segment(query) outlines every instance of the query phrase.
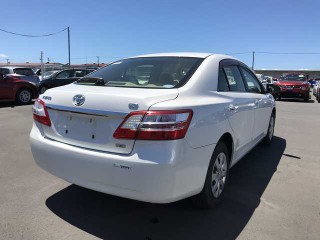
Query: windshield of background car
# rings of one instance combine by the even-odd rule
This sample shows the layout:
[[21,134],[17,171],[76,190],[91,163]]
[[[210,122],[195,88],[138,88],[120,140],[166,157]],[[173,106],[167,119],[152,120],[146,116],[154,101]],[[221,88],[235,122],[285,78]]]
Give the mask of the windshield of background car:
[[287,74],[289,75],[282,76],[280,77],[280,81],[306,81],[306,75],[302,74]]
[[45,72],[43,75],[43,78],[48,78],[55,74],[56,73],[58,72],[56,71],[47,71],[49,72]]
[[149,88],[174,88],[179,87],[186,83],[199,66],[203,60],[202,58],[180,57],[144,57],[140,58],[136,58],[120,60],[96,71],[77,81],[76,84],[87,85],[97,85],[95,78],[104,80],[102,85],[100,80],[99,85],[116,87]]
[[28,68],[17,68],[13,69],[13,72],[16,74],[27,76],[31,76],[35,75],[35,74],[32,69]]

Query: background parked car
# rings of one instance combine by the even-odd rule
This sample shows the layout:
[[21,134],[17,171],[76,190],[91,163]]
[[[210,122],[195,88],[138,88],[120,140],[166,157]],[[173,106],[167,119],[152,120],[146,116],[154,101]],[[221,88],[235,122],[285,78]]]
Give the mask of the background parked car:
[[[35,83],[25,80],[27,79],[23,76],[25,75],[15,74],[7,74],[8,70],[7,68],[0,68],[0,102],[9,101],[15,101],[20,104],[26,104],[30,103],[33,99],[38,98],[38,93],[37,88]],[[20,71],[16,71],[20,73],[22,70]]]
[[307,75],[303,73],[288,73],[280,77],[279,81],[275,83],[276,85],[280,87],[281,91],[279,98],[302,98],[305,102],[309,102],[310,94],[310,85],[307,80]]
[[316,81],[316,82],[313,87],[313,91],[312,89],[313,93],[313,94],[316,98],[317,96],[317,90],[319,86],[320,82],[320,80]]
[[40,95],[41,94],[43,94],[47,89],[60,86],[66,85],[71,83],[88,74],[94,70],[84,69],[67,69],[69,70],[64,70],[54,74],[52,76],[45,79],[41,81],[38,87]]
[[307,81],[310,83],[311,87],[312,87],[316,84],[317,80],[320,80],[316,78],[317,79],[311,79]]
[[19,67],[10,66],[8,67],[1,67],[0,70],[0,74],[13,77],[17,79],[19,79],[34,83],[34,84],[38,84],[40,80],[39,78],[34,72],[31,68]]

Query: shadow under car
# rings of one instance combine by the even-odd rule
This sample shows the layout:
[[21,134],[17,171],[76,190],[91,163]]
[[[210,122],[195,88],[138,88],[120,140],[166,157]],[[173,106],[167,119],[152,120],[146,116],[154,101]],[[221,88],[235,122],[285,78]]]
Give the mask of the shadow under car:
[[224,200],[212,210],[201,210],[194,207],[191,203],[190,198],[169,204],[151,204],[112,196],[83,188],[75,185],[71,185],[49,197],[46,201],[46,205],[53,213],[74,226],[97,237],[106,239],[208,239],[213,237],[217,239],[235,239],[242,231],[259,205],[261,197],[277,168],[286,147],[286,140],[275,136],[271,145],[267,147],[259,145],[255,148],[231,169],[229,181]]

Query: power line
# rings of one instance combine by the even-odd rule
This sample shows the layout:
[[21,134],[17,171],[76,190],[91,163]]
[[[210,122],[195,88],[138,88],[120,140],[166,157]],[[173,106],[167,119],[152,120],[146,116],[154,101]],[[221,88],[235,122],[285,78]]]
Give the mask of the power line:
[[0,31],[10,34],[15,35],[27,37],[34,37],[32,38],[41,37],[46,37],[50,36],[55,35],[64,31],[68,29],[69,28],[65,28],[57,32],[46,34],[40,35],[36,35],[22,34],[18,33],[5,30],[4,29],[0,29]]
[[275,54],[290,55],[319,55],[320,53],[318,52],[265,52],[261,51],[259,52],[260,51],[254,53],[265,54]]

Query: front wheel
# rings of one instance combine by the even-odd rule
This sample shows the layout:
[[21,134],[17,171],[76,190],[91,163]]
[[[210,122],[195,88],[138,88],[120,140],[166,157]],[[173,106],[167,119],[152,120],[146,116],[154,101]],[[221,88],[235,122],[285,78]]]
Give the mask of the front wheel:
[[20,104],[27,104],[31,103],[32,99],[32,93],[30,89],[25,88],[20,90],[17,93],[16,97],[16,101]]
[[48,89],[45,85],[41,85],[43,86],[40,86],[39,91],[40,94],[42,94]]
[[309,102],[309,95],[307,95],[304,99],[305,102]]
[[230,161],[229,152],[227,147],[224,142],[219,142],[216,147],[213,154],[208,168],[204,186],[200,194],[199,194],[193,198],[193,202],[199,207],[204,208],[212,208],[221,201],[224,195],[228,180],[229,174],[229,165]]
[[270,145],[274,135],[275,119],[275,115],[273,112],[270,118],[267,134],[263,140],[262,143],[265,145]]

